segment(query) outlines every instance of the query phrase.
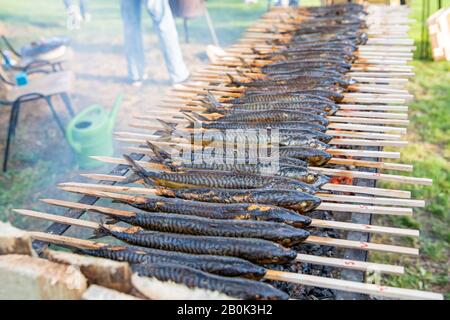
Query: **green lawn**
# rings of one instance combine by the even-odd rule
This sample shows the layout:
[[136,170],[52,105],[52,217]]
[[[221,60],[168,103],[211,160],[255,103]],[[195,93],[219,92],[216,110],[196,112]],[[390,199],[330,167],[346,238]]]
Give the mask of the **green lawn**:
[[[434,290],[446,293],[446,299],[450,298],[449,271],[448,263],[450,250],[450,214],[449,210],[450,186],[450,88],[450,62],[420,61],[416,60],[412,63],[415,67],[415,75],[410,86],[410,90],[416,97],[415,101],[410,104],[410,123],[408,136],[409,146],[402,150],[402,156],[399,162],[414,164],[413,176],[433,178],[433,186],[427,187],[412,185],[398,185],[386,183],[380,184],[381,187],[400,187],[411,191],[414,198],[425,199],[427,204],[424,209],[416,209],[413,217],[397,217],[383,218],[377,217],[375,223],[408,228],[420,228],[421,234],[419,242],[408,239],[402,240],[408,245],[415,244],[420,246],[421,255],[420,259],[403,258],[399,260],[397,256],[387,257],[383,255],[372,255],[372,260],[381,262],[402,263],[408,266],[406,275],[399,277],[389,277],[385,280],[388,284],[420,289]],[[411,17],[420,22],[421,16],[421,1],[413,1],[413,11]],[[411,29],[410,36],[418,42],[421,36],[420,26],[417,22]],[[443,6],[450,6],[450,1],[443,1]],[[382,239],[388,241],[391,239]]]
[[[375,223],[410,228],[421,228],[421,236],[418,242],[408,239],[403,240],[407,245],[416,244],[421,246],[421,259],[402,258],[399,262],[397,256],[371,255],[371,260],[394,263],[406,263],[408,272],[404,277],[386,277],[386,284],[445,292],[449,299],[449,268],[448,264],[450,237],[449,212],[450,181],[449,177],[450,167],[449,159],[450,155],[450,62],[414,61],[416,75],[411,84],[410,88],[417,98],[410,106],[409,146],[402,150],[401,162],[414,164],[414,176],[433,178],[434,182],[432,187],[405,185],[400,186],[413,192],[413,198],[427,199],[427,208],[415,210],[414,218],[383,218],[377,217]],[[67,31],[65,24],[66,15],[61,1],[41,0],[37,2],[26,0],[0,0],[0,21],[10,29],[13,43],[22,44],[38,37],[67,34],[80,42],[91,34],[83,29],[76,31]],[[35,203],[49,185],[54,185],[56,174],[51,160],[34,159],[32,151],[22,145],[20,153],[22,158],[34,166],[24,170],[12,168],[6,176],[0,174],[0,220],[12,219],[11,211],[12,207],[23,207],[25,203]],[[245,5],[242,0],[209,0],[208,6],[220,40],[223,45],[229,45],[238,39],[247,26],[256,20],[266,7],[266,1],[260,0],[258,5]],[[93,20],[88,27],[96,30],[100,47],[109,44],[110,39],[121,35],[121,25],[118,5],[118,1],[91,1]],[[211,43],[204,19],[189,22],[192,42]],[[421,17],[421,1],[412,1],[413,7],[412,17],[419,22]],[[411,35],[416,41],[420,41],[420,26],[417,22],[412,28]],[[399,187],[398,185],[383,183],[381,187]],[[65,173],[71,172],[70,166],[60,169]],[[450,0],[443,0],[443,6],[450,6]],[[319,2],[313,0],[302,3],[315,4]],[[178,22],[181,37],[182,25]],[[150,28],[149,18],[146,26]]]

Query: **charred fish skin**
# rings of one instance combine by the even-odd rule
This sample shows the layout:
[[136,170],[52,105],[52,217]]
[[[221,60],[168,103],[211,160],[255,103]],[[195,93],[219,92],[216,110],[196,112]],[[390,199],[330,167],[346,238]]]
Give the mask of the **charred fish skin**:
[[281,165],[278,174],[282,176],[294,179],[297,179],[306,183],[311,184],[316,188],[320,188],[323,185],[329,182],[329,177],[315,172],[310,171],[306,168],[293,165]]
[[293,102],[298,101],[302,101],[295,97],[302,95],[313,95],[317,97],[322,97],[334,101],[339,102],[343,100],[344,96],[342,93],[331,90],[317,89],[311,89],[307,90],[297,90],[296,92],[274,93],[269,92],[271,91],[265,92],[261,92],[257,94],[247,95],[244,97],[254,97],[251,99],[257,102],[261,101],[262,102],[277,100],[286,101],[291,101]]
[[133,217],[125,217],[121,219],[133,225],[141,227],[148,230],[164,232],[206,236],[253,238],[263,239],[277,242],[285,246],[291,246],[302,242],[309,236],[309,232],[303,229],[295,228],[285,224],[274,222],[259,221],[239,220],[221,220],[174,214],[167,213],[163,214],[156,213],[148,214],[142,214],[138,213]]
[[137,232],[131,228],[128,232],[117,231],[109,228],[101,227],[98,233],[111,235],[118,239],[128,243],[134,245],[169,251],[175,251],[194,254],[203,254],[229,256],[241,258],[259,264],[268,264],[272,263],[279,264],[287,263],[295,259],[296,252],[273,242],[261,239],[239,238],[214,237],[210,236],[198,236],[179,234],[166,233],[153,231]]
[[319,206],[321,202],[320,198],[313,195],[295,190],[284,189],[255,189],[251,190],[231,189],[204,189],[180,189],[174,190],[170,193],[179,198],[198,201],[222,203],[238,203],[243,202],[250,203],[274,205],[287,208],[291,208],[295,207],[296,211],[301,213],[308,212]]
[[236,278],[228,278],[210,274],[188,267],[183,267],[175,264],[161,263],[154,264],[140,265],[134,265],[132,270],[140,276],[153,277],[161,281],[171,281],[176,283],[185,285],[190,288],[199,288],[222,292],[232,297],[249,300],[287,300],[289,295],[264,283],[252,280]]
[[179,264],[207,272],[219,275],[233,277],[237,276],[257,280],[263,278],[266,273],[266,268],[256,265],[246,260],[238,258],[208,255],[195,255],[177,252],[166,251],[141,247],[109,246],[99,249],[81,249],[77,250],[79,253],[92,256],[105,258],[117,261],[127,262],[131,264],[139,264],[158,263],[158,262]]
[[333,103],[326,104],[322,102],[310,101],[306,101],[300,102],[274,102],[258,103],[242,104],[233,106],[229,108],[225,109],[213,110],[225,114],[232,114],[244,112],[249,112],[271,110],[279,110],[281,109],[286,110],[303,111],[315,114],[324,116],[329,115],[333,115],[337,112],[339,108]]
[[306,160],[310,165],[318,166],[322,166],[328,162],[332,157],[332,155],[322,150],[313,149],[309,148],[297,147],[283,147],[279,149],[279,153],[281,157],[288,157],[297,158],[302,160]]

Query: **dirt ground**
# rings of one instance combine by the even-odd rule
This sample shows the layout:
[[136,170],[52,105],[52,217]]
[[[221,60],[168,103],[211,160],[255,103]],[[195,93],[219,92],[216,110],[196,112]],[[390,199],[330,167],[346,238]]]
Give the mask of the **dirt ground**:
[[[149,78],[140,89],[132,86],[127,82],[126,64],[121,41],[117,39],[111,39],[111,43],[107,47],[101,43],[72,41],[73,58],[66,68],[72,70],[76,76],[74,91],[71,96],[76,113],[93,104],[99,104],[110,110],[118,93],[124,93],[124,99],[117,118],[115,131],[125,130],[134,131],[128,126],[133,114],[141,113],[158,105],[171,86],[157,38],[153,33],[148,33],[145,38],[147,69]],[[41,173],[48,182],[40,186],[38,190],[31,189],[23,194],[17,203],[9,203],[7,207],[16,208],[20,205],[24,205],[28,208],[48,208],[36,202],[38,198],[53,196],[68,197],[56,188],[56,183],[66,181],[82,181],[78,173],[85,172],[107,173],[114,165],[106,165],[97,169],[83,170],[79,168],[73,158],[73,154],[69,146],[52,117],[49,109],[45,103],[41,101],[25,104],[22,108],[16,133],[13,142],[9,165],[11,176],[24,170],[35,168],[39,170],[39,161],[50,162],[50,168]],[[204,44],[182,43],[182,49],[185,61],[191,71],[195,71],[207,62]],[[5,147],[10,106],[0,108],[0,144],[0,161],[3,162],[3,151]],[[68,124],[69,117],[60,98],[56,97],[54,101],[57,109],[64,122]],[[119,156],[123,151],[119,142],[115,142],[115,153]],[[6,211],[8,221],[18,221]],[[95,40],[95,30],[92,30],[93,36]],[[12,185],[18,181],[10,181]],[[0,183],[5,180],[0,179]]]

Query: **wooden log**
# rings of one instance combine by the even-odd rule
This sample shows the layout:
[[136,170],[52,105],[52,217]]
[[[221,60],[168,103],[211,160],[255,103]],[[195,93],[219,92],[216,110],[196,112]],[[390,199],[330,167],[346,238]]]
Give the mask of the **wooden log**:
[[132,273],[129,264],[125,262],[114,261],[109,259],[87,256],[67,252],[50,250],[47,249],[44,253],[45,258],[51,261],[62,264],[76,266],[83,274],[86,277],[90,284],[96,284],[111,289],[117,290],[121,292],[129,293],[132,289],[131,278]]
[[80,299],[82,295],[87,288],[87,281],[81,272],[74,267],[56,263],[41,258],[12,254],[0,256],[0,299],[7,299],[30,300],[62,300]]
[[4,222],[0,221],[0,255],[13,254],[20,254],[32,256],[36,255],[32,248],[31,242],[31,238],[28,233],[24,231],[14,227],[9,223]]

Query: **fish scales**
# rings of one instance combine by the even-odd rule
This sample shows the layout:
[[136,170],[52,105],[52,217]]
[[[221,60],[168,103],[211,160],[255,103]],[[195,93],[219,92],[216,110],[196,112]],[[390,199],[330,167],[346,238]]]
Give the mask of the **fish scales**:
[[329,122],[326,118],[315,114],[304,112],[289,110],[285,110],[281,109],[279,110],[269,110],[250,112],[241,112],[223,116],[223,117],[216,120],[216,122],[271,122],[298,121],[308,121],[313,123],[317,123],[323,126],[327,126]]
[[[196,216],[213,219],[222,219],[268,221],[284,223],[298,227],[305,227],[311,224],[311,218],[301,215],[296,212],[280,207],[267,205],[248,203],[236,203],[224,204],[210,203],[173,198],[167,198],[160,197],[156,198],[145,198],[145,202],[128,202],[128,204],[136,208],[149,212],[164,212]],[[172,197],[173,193],[168,195]]]
[[155,183],[158,185],[170,188],[181,188],[206,187],[218,188],[239,189],[271,188],[275,186],[290,189],[296,189],[310,192],[314,190],[306,184],[296,180],[282,177],[236,172],[225,172],[206,170],[208,171],[196,170],[191,170],[184,172],[179,172],[175,173],[167,172],[148,171],[144,169],[128,156],[124,155],[125,159],[129,162],[136,174],[143,179],[148,184],[152,185]]
[[289,295],[265,283],[252,280],[237,278],[228,278],[210,274],[192,268],[181,266],[175,264],[159,263],[154,264],[140,265],[133,266],[133,271],[142,276],[153,277],[161,281],[169,281],[184,285],[190,288],[199,288],[222,292],[232,297],[250,300],[287,300]]
[[208,129],[226,130],[233,129],[276,129],[282,132],[284,130],[312,130],[316,131],[325,132],[327,128],[321,125],[312,123],[297,121],[287,121],[285,122],[264,122],[260,123],[256,122],[219,122],[203,123],[201,128]]
[[132,217],[122,217],[121,220],[133,225],[142,227],[147,230],[174,233],[208,236],[235,237],[250,238],[258,238],[277,242],[286,246],[291,246],[302,242],[309,236],[308,232],[302,229],[292,227],[282,223],[262,221],[238,220],[222,220],[175,214],[166,213],[160,214],[161,213],[143,214],[138,213]]
[[295,259],[296,252],[273,242],[261,239],[239,238],[233,238],[206,236],[198,236],[150,231],[135,233],[120,232],[103,228],[102,231],[130,244],[169,251],[176,251],[194,254],[205,254],[229,256],[237,257],[260,264],[264,264],[275,263],[280,264],[287,263]]
[[200,188],[196,189],[181,189],[162,191],[163,195],[172,196],[183,199],[207,202],[226,203],[248,203],[265,204],[278,206],[296,210],[298,212],[303,213],[311,211],[321,204],[321,199],[311,194],[295,190],[285,189],[250,189],[246,190],[236,189],[215,189]]

